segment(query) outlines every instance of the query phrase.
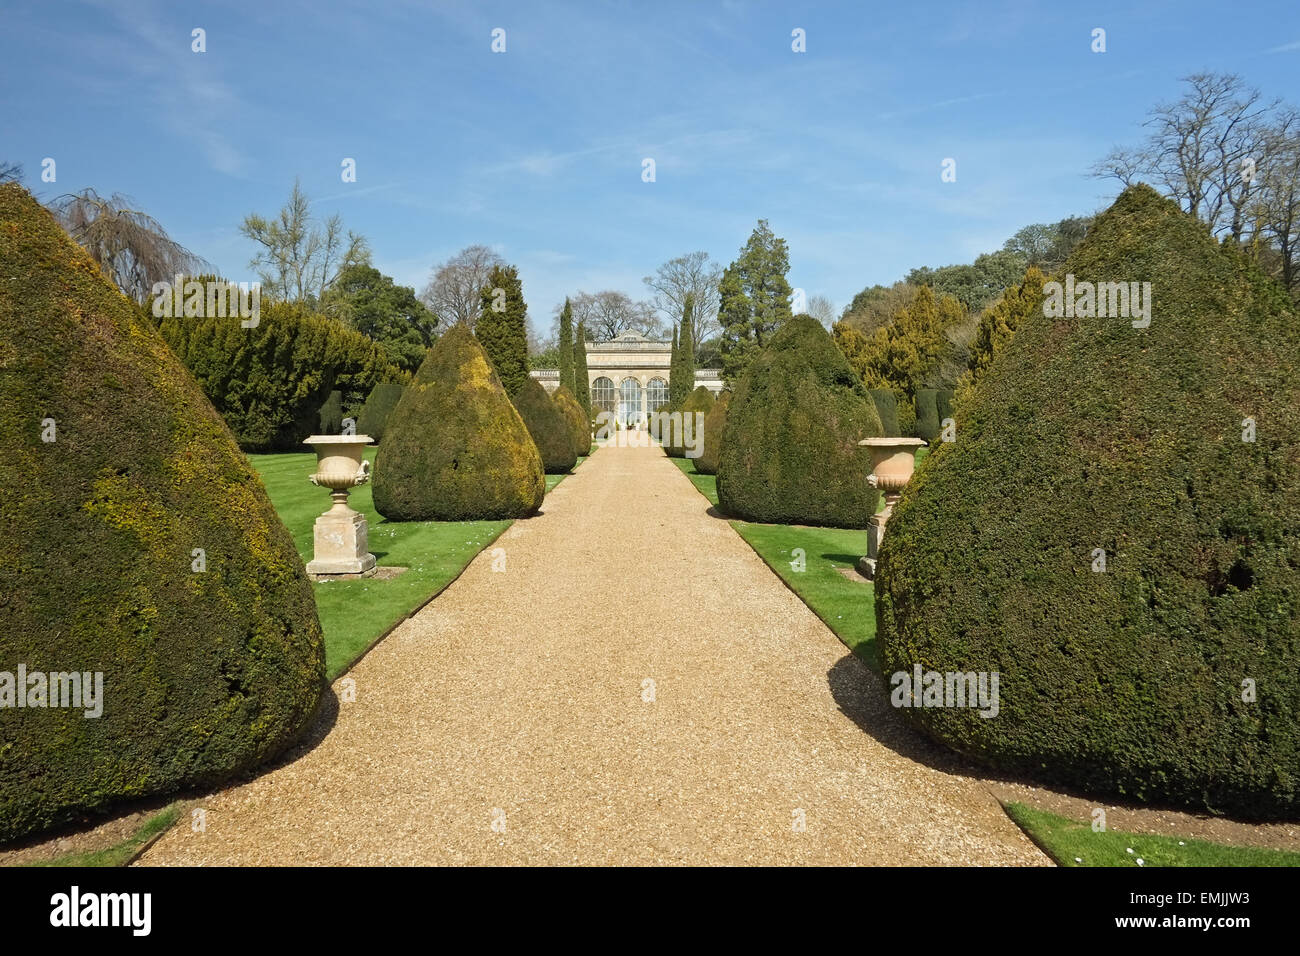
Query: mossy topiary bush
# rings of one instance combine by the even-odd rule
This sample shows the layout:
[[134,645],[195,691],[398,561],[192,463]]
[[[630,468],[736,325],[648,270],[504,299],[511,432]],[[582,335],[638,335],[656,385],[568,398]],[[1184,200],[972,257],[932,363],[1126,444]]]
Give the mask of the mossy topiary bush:
[[578,457],[585,457],[591,452],[591,433],[588,418],[572,392],[562,384],[551,396],[552,401],[561,412],[568,423],[575,452]]
[[372,389],[357,419],[357,433],[369,436],[377,443],[383,439],[389,417],[399,402],[404,390],[404,386],[392,383],[380,383]]
[[[120,801],[221,783],[284,751],[311,719],[325,686],[323,643],[312,592],[291,537],[221,418],[158,332],[26,191],[10,183],[0,190],[0,407],[0,518],[0,647],[0,841],[38,831]],[[14,709],[18,692],[36,698],[32,674],[70,673],[102,675],[101,716],[85,717],[86,707],[53,706],[56,688],[48,682],[39,706]],[[72,684],[58,681],[58,703],[70,701]],[[15,680],[19,665],[29,674],[26,688]]]
[[716,475],[721,452],[727,414],[732,392],[724,390],[718,396],[711,410],[707,413],[704,423],[704,430],[701,453],[695,461],[696,471],[701,474]]
[[570,471],[574,466],[578,457],[575,449],[574,432],[568,419],[546,392],[545,388],[537,381],[529,377],[513,401],[540,453],[544,469],[547,473],[560,474]]
[[938,436],[940,429],[940,421],[938,413],[938,394],[936,390],[930,389],[918,389],[915,396],[915,403],[916,421],[915,426],[916,436],[921,438],[928,442],[933,443]]
[[[686,457],[688,451],[702,449],[703,424],[715,403],[715,398],[706,386],[697,386],[694,391],[690,392],[679,408],[671,408],[669,415],[680,412],[681,428],[672,426],[669,418],[660,417],[661,437],[664,451],[669,457],[682,458]],[[690,429],[690,443],[686,442],[686,431]],[[706,418],[697,418],[701,414]]]
[[854,372],[825,329],[814,319],[802,314],[787,321],[741,377],[729,405],[717,475],[718,497],[723,510],[736,518],[763,522],[863,528],[876,509],[878,492],[867,482],[871,460],[857,444],[860,439],[881,435],[881,424],[873,404]]
[[884,539],[875,594],[883,671],[999,672],[1001,709],[991,720],[965,708],[907,708],[903,712],[934,738],[987,764],[1080,788],[1252,817],[1300,815],[1300,415],[1300,317],[1282,289],[1211,238],[1204,226],[1144,185],[1125,191],[1075,250],[1063,270],[1078,282],[1152,282],[1154,307],[1148,328],[1133,328],[1131,318],[1029,317],[961,403],[955,442],[937,444],[901,498]]
[[889,389],[880,388],[868,390],[880,418],[884,436],[895,437],[900,436],[897,399],[893,391]]
[[438,339],[388,420],[385,438],[375,457],[372,499],[378,513],[391,520],[485,520],[523,517],[535,513],[541,505],[546,485],[538,449],[478,342],[466,327],[458,323]]

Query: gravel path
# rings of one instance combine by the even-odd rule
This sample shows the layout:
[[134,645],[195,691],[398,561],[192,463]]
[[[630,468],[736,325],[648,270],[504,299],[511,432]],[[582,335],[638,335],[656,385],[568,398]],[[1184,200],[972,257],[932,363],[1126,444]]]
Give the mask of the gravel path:
[[357,700],[338,704],[336,720],[315,746],[251,782],[205,797],[206,833],[181,823],[149,850],[143,864],[1048,864],[978,781],[905,756],[925,750],[890,710],[879,682],[776,577],[658,449],[603,448],[547,497],[542,515],[513,525],[496,544],[505,554],[505,571],[493,571],[494,549],[483,552],[451,587],[382,642],[352,670]]

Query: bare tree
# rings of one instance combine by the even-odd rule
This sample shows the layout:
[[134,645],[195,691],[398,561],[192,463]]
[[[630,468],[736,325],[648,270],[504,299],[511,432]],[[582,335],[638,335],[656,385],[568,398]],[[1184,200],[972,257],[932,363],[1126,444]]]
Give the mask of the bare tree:
[[1271,132],[1270,141],[1270,161],[1262,173],[1254,214],[1264,238],[1275,246],[1280,258],[1278,278],[1293,293],[1300,291],[1300,264],[1297,260],[1300,249],[1300,115],[1291,109],[1281,116]]
[[836,320],[837,316],[834,305],[828,297],[818,294],[809,298],[807,302],[807,313],[828,328]]
[[369,263],[369,250],[365,238],[349,231],[344,237],[341,219],[337,213],[322,224],[311,215],[309,200],[296,179],[290,198],[275,218],[269,220],[257,214],[248,214],[241,225],[242,234],[264,247],[249,263],[259,270],[264,294],[283,299],[301,301],[319,301],[343,267]]
[[155,282],[172,281],[176,274],[192,275],[212,270],[209,264],[170,238],[161,224],[135,207],[129,198],[119,194],[104,198],[88,187],[80,192],[62,195],[49,204],[52,212],[71,237],[83,246],[104,272],[116,283],[123,293],[140,303],[145,302]]
[[0,161],[0,183],[11,180],[20,182],[23,174],[23,166],[19,163],[4,161]]
[[434,266],[431,271],[431,278],[421,294],[421,299],[439,319],[443,328],[461,322],[472,329],[481,309],[481,293],[493,268],[507,263],[486,245],[477,244],[465,247],[445,262]]
[[643,281],[651,291],[653,307],[671,324],[681,320],[688,295],[693,295],[693,344],[696,354],[700,352],[702,343],[721,334],[721,327],[718,321],[719,285],[722,273],[721,265],[711,260],[707,252],[697,251],[670,260],[659,266],[654,275],[645,277]]
[[[594,294],[581,292],[569,297],[575,330],[582,322],[593,342],[607,341],[627,331],[636,331],[650,338],[660,338],[664,332],[664,325],[651,302],[635,301],[621,291],[605,290]],[[552,328],[558,330],[559,305],[553,310]]]
[[1094,176],[1117,179],[1126,186],[1147,178],[1176,200],[1185,210],[1209,223],[1216,237],[1228,234],[1240,241],[1249,222],[1247,212],[1260,185],[1253,171],[1268,165],[1268,117],[1279,101],[1264,102],[1258,90],[1246,86],[1238,76],[1230,74],[1196,73],[1183,79],[1191,88],[1175,103],[1157,105],[1144,125],[1151,131],[1145,143],[1135,148],[1117,147],[1094,167]]

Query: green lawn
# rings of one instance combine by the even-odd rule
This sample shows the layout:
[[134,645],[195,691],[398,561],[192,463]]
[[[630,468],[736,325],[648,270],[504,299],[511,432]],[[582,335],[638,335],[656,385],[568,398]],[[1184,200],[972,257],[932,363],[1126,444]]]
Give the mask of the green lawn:
[[[483,548],[489,545],[512,523],[508,520],[453,522],[387,522],[374,509],[370,484],[352,490],[349,505],[367,516],[370,549],[381,566],[402,566],[410,569],[391,580],[362,579],[314,584],[318,610],[325,636],[327,676],[332,681],[360,657],[377,639],[448,585]],[[248,456],[264,481],[275,508],[293,536],[304,562],[312,560],[314,519],[329,506],[328,492],[308,482],[316,461],[314,452]],[[547,476],[548,492],[565,476]],[[375,449],[368,449],[365,456],[373,463]]]
[[[760,524],[732,520],[731,525],[754,550],[836,635],[855,654],[874,670],[879,672],[875,646],[874,588],[870,583],[847,578],[835,568],[852,568],[866,548],[866,531],[799,526]],[[794,549],[802,549],[802,571],[796,570]]]
[[44,862],[29,864],[33,866],[54,867],[121,867],[126,865],[149,841],[175,824],[180,814],[180,803],[173,803],[149,817],[130,838],[112,847],[97,851],[69,854]]
[[[760,524],[733,520],[729,523],[755,551],[808,606],[822,619],[847,647],[873,669],[878,671],[874,642],[875,631],[874,590],[871,584],[846,578],[836,568],[853,567],[866,548],[866,531],[772,524]],[[697,474],[693,459],[673,458],[674,462],[708,500],[717,506],[716,476]],[[803,549],[803,571],[795,570],[795,549]]]
[[669,458],[673,463],[688,476],[699,492],[705,497],[717,508],[718,500],[716,486],[716,476],[700,474],[695,471],[695,459],[685,458]]
[[1115,831],[1093,832],[1090,825],[1065,818],[1018,803],[1006,805],[1007,814],[1060,866],[1136,867],[1140,858],[1145,866],[1265,867],[1300,866],[1300,853],[1286,851],[1221,845],[1199,840],[1174,837],[1131,834]]

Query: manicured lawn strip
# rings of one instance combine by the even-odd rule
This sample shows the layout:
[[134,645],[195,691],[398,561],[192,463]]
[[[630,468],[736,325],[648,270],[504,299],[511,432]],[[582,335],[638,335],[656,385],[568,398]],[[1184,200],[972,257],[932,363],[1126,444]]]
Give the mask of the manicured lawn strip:
[[[851,580],[835,569],[854,566],[865,545],[865,531],[799,526],[761,524],[733,520],[729,523],[780,578],[836,635],[847,647],[874,671],[879,672],[875,643],[874,589],[871,583]],[[794,571],[794,549],[802,549],[805,571]]]
[[[866,547],[866,531],[787,525],[762,524],[731,520],[730,524],[776,574],[818,615],[846,646],[878,673],[875,645],[874,587],[869,583],[848,579],[835,568],[854,566]],[[672,459],[707,499],[717,506],[716,476],[696,474],[693,459]],[[793,551],[803,549],[805,570],[795,572]]]
[[1061,866],[1136,867],[1139,857],[1145,867],[1173,866],[1238,867],[1300,867],[1300,853],[1262,848],[1227,846],[1189,838],[1181,841],[1174,836],[1131,834],[1115,831],[1093,832],[1090,824],[1078,822],[1015,802],[1005,805],[1007,813],[1037,845]]
[[697,473],[694,466],[694,459],[684,458],[669,458],[690,479],[700,493],[705,497],[717,508],[718,502],[715,475],[705,475]]
[[[362,579],[315,584],[316,602],[325,637],[327,676],[331,681],[344,672],[381,637],[452,582],[479,552],[492,543],[512,522],[507,520],[452,522],[388,522],[374,510],[370,484],[352,490],[348,504],[368,517],[370,549],[381,566],[402,566],[410,569],[391,580]],[[277,512],[288,527],[304,562],[312,560],[314,519],[329,506],[328,493],[307,481],[315,466],[314,452],[248,456],[263,480]],[[547,476],[547,491],[555,487],[564,476]],[[365,456],[373,463],[375,449],[369,449]]]
[[28,864],[32,866],[51,867],[119,867],[127,865],[155,839],[172,826],[180,816],[181,803],[172,803],[146,820],[130,838],[112,847],[93,852],[68,854],[48,861]]

